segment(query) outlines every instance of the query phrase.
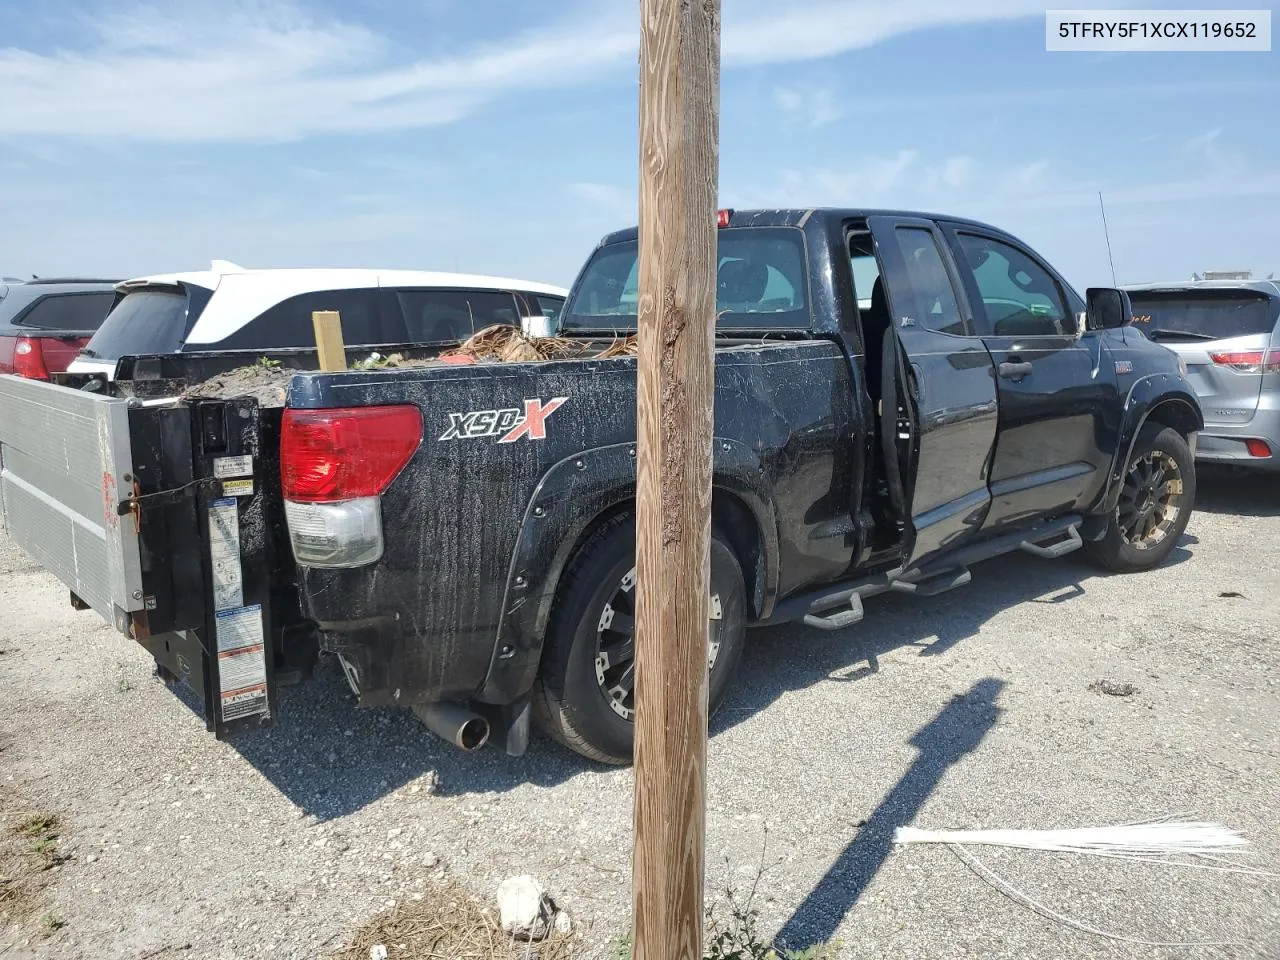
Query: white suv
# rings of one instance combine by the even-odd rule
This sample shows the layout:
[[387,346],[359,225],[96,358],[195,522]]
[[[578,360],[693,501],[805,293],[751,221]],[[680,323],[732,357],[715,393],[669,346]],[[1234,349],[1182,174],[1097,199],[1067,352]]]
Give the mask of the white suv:
[[258,355],[272,351],[315,348],[312,312],[334,309],[340,313],[345,344],[355,348],[391,345],[452,345],[495,322],[521,326],[533,334],[551,333],[568,290],[535,282],[473,275],[396,270],[340,269],[245,269],[224,261],[214,261],[209,271],[159,275],[118,283],[116,304],[67,372],[105,374],[112,379],[121,357],[190,352],[241,351]]

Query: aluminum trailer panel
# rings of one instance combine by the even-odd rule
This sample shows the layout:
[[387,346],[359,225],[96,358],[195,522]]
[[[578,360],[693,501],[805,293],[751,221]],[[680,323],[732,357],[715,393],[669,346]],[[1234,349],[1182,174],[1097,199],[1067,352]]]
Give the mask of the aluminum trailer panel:
[[31,557],[67,585],[74,594],[118,628],[127,620],[127,614],[145,609],[137,524],[134,515],[119,515],[118,504],[134,495],[127,401],[8,375],[0,377],[0,504],[8,534]]

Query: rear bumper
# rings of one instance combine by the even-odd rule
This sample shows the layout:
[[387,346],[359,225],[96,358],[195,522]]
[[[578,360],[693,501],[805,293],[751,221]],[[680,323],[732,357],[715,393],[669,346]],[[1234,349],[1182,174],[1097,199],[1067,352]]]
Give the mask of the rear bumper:
[[[1277,400],[1264,395],[1262,404],[1255,415],[1247,424],[1229,425],[1207,424],[1199,436],[1196,455],[1198,461],[1259,469],[1280,470],[1280,409],[1274,406]],[[1260,440],[1270,449],[1270,456],[1259,457],[1252,454],[1247,445],[1248,440]]]
[[[470,701],[482,685],[493,658],[497,624],[482,616],[476,624],[469,612],[500,609],[501,603],[485,604],[479,592],[458,588],[452,591],[454,601],[447,606],[423,601],[424,584],[441,579],[440,572],[399,569],[383,560],[374,565],[350,569],[297,568],[305,615],[319,626],[321,649],[341,656],[350,682],[357,692],[362,707]],[[406,611],[419,611],[418,616],[401,615]]]

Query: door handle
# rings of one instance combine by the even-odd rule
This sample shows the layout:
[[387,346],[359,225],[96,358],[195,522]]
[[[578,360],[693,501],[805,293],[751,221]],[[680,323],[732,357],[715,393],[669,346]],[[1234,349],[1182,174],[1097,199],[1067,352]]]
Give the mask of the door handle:
[[1033,368],[1031,362],[1003,362],[999,364],[999,376],[1003,378],[1018,381],[1031,374]]

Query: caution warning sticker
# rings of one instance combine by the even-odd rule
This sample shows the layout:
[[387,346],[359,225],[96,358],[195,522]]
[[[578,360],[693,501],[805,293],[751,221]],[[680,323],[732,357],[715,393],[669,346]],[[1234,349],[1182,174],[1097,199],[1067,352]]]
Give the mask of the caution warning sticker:
[[252,478],[243,478],[239,479],[228,479],[223,481],[223,493],[229,497],[237,497],[252,496],[254,492],[254,482]]
[[221,710],[223,722],[269,713],[267,693],[264,633],[261,605],[221,611],[216,614],[216,636]]

